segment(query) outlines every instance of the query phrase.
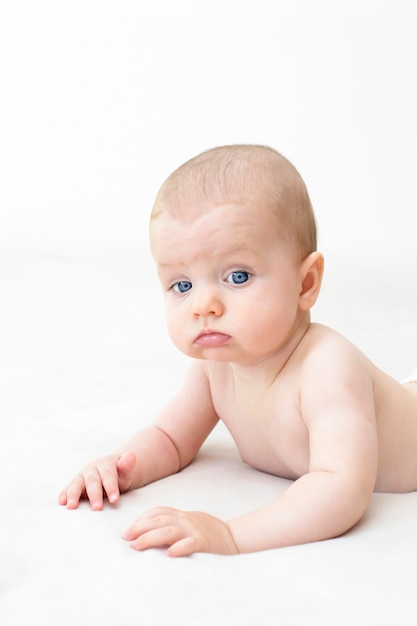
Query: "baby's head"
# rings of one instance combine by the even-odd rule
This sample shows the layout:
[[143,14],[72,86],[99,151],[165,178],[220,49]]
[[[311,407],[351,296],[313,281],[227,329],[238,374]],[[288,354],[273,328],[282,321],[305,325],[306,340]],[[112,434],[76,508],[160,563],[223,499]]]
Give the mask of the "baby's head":
[[162,186],[156,198],[151,215],[151,223],[161,214],[167,213],[172,217],[182,220],[192,220],[216,206],[228,204],[249,204],[258,211],[260,220],[266,215],[275,218],[278,231],[297,251],[297,255],[301,261],[317,248],[316,222],[307,190],[299,173],[287,159],[270,147],[255,145],[230,145],[211,149],[202,153],[183,164],[169,176]]
[[177,347],[190,357],[254,365],[267,362],[274,354],[281,354],[283,347],[291,344],[290,338],[302,337],[310,321],[310,311],[319,293],[323,268],[322,256],[316,250],[316,230],[314,216],[306,188],[299,174],[287,160],[272,149],[260,146],[239,145],[216,148],[203,153],[182,165],[164,183],[155,201],[151,221],[151,245],[165,299],[169,334]]

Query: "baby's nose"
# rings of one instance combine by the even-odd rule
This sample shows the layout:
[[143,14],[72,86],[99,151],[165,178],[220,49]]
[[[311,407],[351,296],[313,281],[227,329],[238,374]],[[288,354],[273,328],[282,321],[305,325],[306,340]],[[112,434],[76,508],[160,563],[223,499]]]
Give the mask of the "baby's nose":
[[192,314],[195,316],[208,316],[210,315],[219,316],[223,314],[224,308],[222,301],[214,291],[196,290],[194,294],[192,309]]

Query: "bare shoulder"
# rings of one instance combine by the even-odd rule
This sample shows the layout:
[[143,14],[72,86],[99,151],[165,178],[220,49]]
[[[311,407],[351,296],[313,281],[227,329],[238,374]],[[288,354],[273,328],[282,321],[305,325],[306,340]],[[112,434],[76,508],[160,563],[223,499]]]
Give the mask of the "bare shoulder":
[[374,413],[374,399],[375,382],[379,375],[376,367],[355,345],[342,335],[327,327],[313,324],[305,336],[295,366],[298,372],[297,376],[302,415],[318,415],[330,412],[353,410],[370,415]]
[[321,377],[323,373],[333,378],[341,375],[346,376],[351,370],[353,375],[359,370],[362,374],[365,372],[373,377],[373,364],[351,341],[333,329],[319,324],[312,324],[303,339],[297,364],[302,374],[306,376]]
[[371,383],[377,396],[383,396],[385,392],[394,394],[401,393],[409,387],[408,391],[415,392],[416,384],[403,385],[384,372],[374,363],[356,346],[350,340],[331,328],[318,324],[312,324],[303,341],[299,364],[300,370],[306,378],[321,379],[325,378],[326,382],[342,379],[338,382],[362,379]]
[[[365,444],[371,447],[372,441],[377,437],[378,464],[375,488],[379,491],[404,492],[417,489],[417,383],[402,385],[380,369],[349,340],[331,329],[313,324],[302,341],[294,368],[297,372],[301,415],[309,430],[312,455],[317,445],[321,453],[320,443],[324,432],[333,432],[332,445],[341,457],[347,447],[347,441],[353,441],[355,450],[360,451]],[[334,446],[338,439],[343,441],[343,446]],[[371,458],[369,452],[362,458]]]

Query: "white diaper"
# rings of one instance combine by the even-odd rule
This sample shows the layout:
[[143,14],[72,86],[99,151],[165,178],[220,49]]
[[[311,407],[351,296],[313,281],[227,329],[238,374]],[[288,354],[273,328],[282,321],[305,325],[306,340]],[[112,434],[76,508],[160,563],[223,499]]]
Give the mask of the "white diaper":
[[417,382],[417,367],[411,374],[411,375],[404,380],[403,379],[402,384],[410,383],[413,382]]

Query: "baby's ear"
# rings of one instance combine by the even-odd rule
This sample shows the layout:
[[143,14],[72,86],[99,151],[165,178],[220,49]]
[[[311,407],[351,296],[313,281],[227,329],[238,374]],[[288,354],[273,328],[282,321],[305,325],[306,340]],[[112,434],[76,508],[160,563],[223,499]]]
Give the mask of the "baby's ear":
[[324,260],[323,255],[319,252],[316,251],[312,253],[302,262],[300,271],[301,283],[299,298],[299,308],[305,311],[309,310],[315,303],[319,294],[321,285],[324,267]]

